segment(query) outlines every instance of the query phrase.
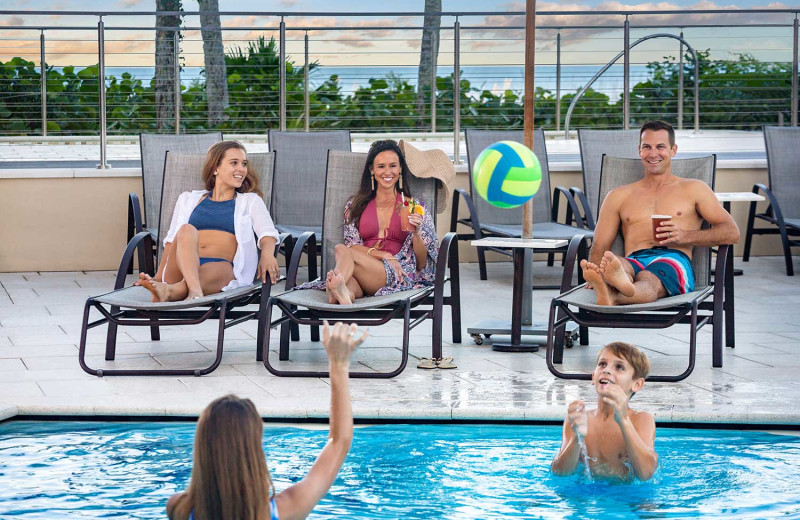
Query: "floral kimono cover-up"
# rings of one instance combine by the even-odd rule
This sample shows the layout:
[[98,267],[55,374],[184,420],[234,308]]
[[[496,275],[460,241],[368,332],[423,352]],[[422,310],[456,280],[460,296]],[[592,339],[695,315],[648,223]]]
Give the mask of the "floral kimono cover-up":
[[[420,234],[428,252],[428,257],[425,267],[420,271],[416,271],[416,259],[412,242],[412,233],[408,233],[400,250],[394,257],[398,260],[405,274],[402,281],[398,280],[394,269],[387,260],[382,260],[386,275],[386,285],[376,292],[376,296],[384,295],[406,290],[428,287],[434,284],[437,260],[439,251],[439,244],[432,218],[426,206],[422,204],[425,209]],[[349,224],[345,223],[343,228],[344,244],[349,247],[355,245],[363,245],[362,237],[355,223]],[[301,288],[326,289],[324,276],[319,279],[297,286]],[[349,211],[350,201],[345,206],[345,222]]]

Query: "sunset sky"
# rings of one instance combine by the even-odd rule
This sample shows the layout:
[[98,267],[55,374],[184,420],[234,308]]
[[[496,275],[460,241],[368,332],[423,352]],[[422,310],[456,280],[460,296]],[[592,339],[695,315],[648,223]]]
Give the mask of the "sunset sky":
[[[221,11],[249,11],[299,13],[286,19],[287,27],[348,27],[349,31],[309,31],[312,59],[326,65],[414,65],[418,59],[420,31],[395,30],[391,27],[421,25],[421,17],[308,17],[300,12],[346,12],[351,13],[399,11],[418,12],[424,9],[424,0],[413,0],[401,3],[342,0],[335,2],[314,0],[219,0]],[[98,18],[90,16],[65,16],[52,12],[75,10],[85,11],[102,10],[126,12],[155,10],[155,0],[5,0],[4,10],[47,10],[53,13],[46,16],[0,15],[0,61],[19,55],[38,63],[39,30],[3,30],[3,26],[95,26]],[[787,4],[742,0],[722,4],[710,1],[630,2],[586,0],[579,2],[537,2],[537,11],[587,11],[630,10],[643,13],[631,18],[632,25],[654,23],[749,23],[754,22],[791,24],[793,15],[776,13],[758,16],[724,15],[662,15],[653,12],[671,9],[698,9],[789,8]],[[708,49],[717,57],[729,57],[746,51],[762,59],[791,59],[791,27],[773,28],[685,29],[686,38],[698,49]],[[522,31],[478,28],[462,30],[462,61],[463,65],[522,64]],[[153,17],[106,17],[108,66],[151,66],[153,62],[153,31],[124,31],[112,29],[127,26],[153,26]],[[562,63],[605,63],[621,49],[621,29],[562,29]],[[48,63],[86,65],[97,61],[96,31],[47,30]],[[460,20],[464,26],[520,26],[524,18],[508,16],[503,12],[524,10],[525,3],[493,0],[443,0],[443,11],[491,11],[499,14],[491,16],[465,17]],[[226,47],[246,46],[246,42],[260,36],[277,36],[277,17],[226,16],[221,20],[225,27],[244,27],[248,30],[224,32]],[[588,14],[574,17],[539,17],[538,24],[622,26],[623,18]],[[642,63],[677,54],[677,42],[661,40],[645,43],[636,50],[634,60]],[[539,30],[537,34],[537,63],[555,63],[555,31]],[[202,51],[198,32],[185,32],[182,47],[186,66],[202,66]],[[452,16],[443,19],[439,64],[444,66],[452,63]],[[302,62],[302,31],[288,31],[288,51],[296,62]],[[643,29],[634,29],[633,39],[654,32],[677,33],[677,29]],[[198,10],[197,1],[183,0],[184,11]],[[185,17],[184,25],[198,25],[196,17]],[[364,26],[384,28],[380,30],[363,30]]]

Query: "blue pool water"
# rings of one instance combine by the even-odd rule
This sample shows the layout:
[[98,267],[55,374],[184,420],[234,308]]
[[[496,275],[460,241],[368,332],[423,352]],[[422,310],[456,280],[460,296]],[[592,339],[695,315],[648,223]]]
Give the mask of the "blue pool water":
[[[461,519],[518,518],[571,519],[594,518],[800,518],[800,437],[751,431],[659,429],[656,444],[662,464],[652,481],[627,484],[592,482],[580,476],[560,478],[550,474],[549,463],[561,443],[559,426],[491,425],[370,425],[356,430],[352,450],[334,486],[309,518],[386,519]],[[190,474],[194,423],[141,423],[39,422],[14,421],[0,424],[0,518],[165,518],[165,499],[186,487]],[[270,469],[279,491],[303,477],[326,440],[327,430],[265,425],[264,441]]]

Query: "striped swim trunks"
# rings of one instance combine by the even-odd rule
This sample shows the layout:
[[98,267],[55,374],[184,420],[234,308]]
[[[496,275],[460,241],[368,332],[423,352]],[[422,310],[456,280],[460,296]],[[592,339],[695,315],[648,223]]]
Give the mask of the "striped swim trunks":
[[682,251],[670,249],[663,247],[657,247],[649,249],[639,250],[632,253],[626,258],[631,264],[634,270],[634,278],[641,270],[647,270],[659,278],[669,296],[673,296],[693,291],[695,282],[691,259]]

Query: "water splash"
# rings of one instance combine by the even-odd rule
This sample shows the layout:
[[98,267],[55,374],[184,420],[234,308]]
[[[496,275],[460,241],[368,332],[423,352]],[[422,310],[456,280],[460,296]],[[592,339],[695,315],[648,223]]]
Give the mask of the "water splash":
[[589,481],[593,481],[593,479],[590,467],[590,462],[596,462],[597,459],[593,457],[589,457],[588,454],[585,442],[585,438],[588,433],[588,415],[583,405],[581,405],[580,412],[581,415],[578,424],[576,435],[579,446],[580,454],[584,467],[584,475]]

